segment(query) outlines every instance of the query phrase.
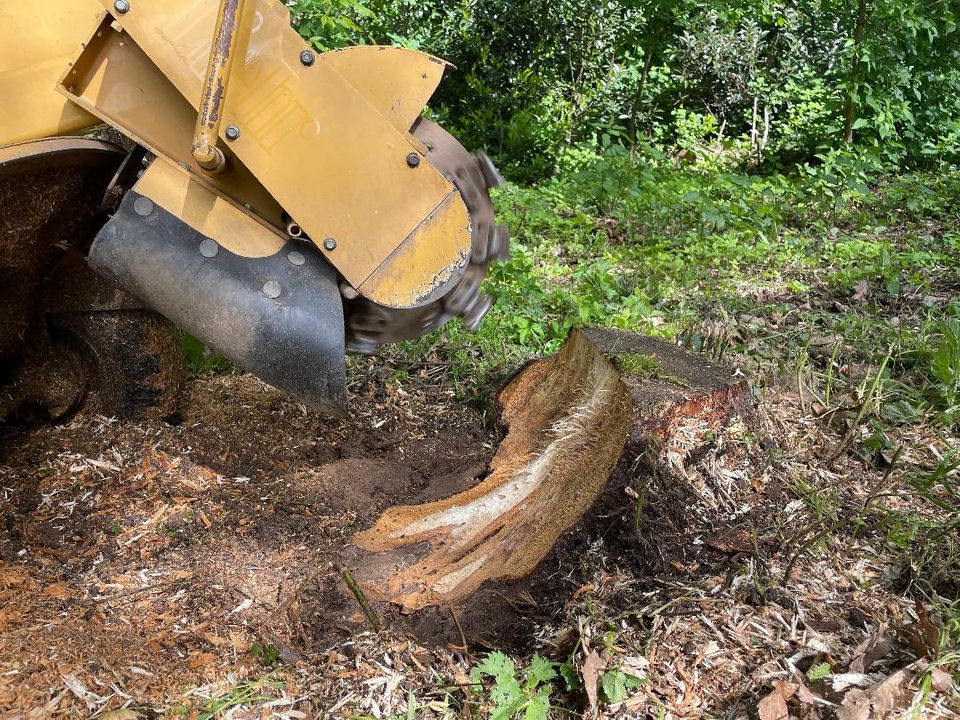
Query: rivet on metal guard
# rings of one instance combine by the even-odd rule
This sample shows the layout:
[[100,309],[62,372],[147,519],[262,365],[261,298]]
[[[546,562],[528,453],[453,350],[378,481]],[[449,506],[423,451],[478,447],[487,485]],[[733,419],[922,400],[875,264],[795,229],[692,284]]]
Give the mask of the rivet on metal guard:
[[337,246],[337,242],[332,238],[327,238],[324,242],[324,248],[328,251],[334,251]]
[[208,238],[200,242],[199,251],[202,256],[206,258],[212,258],[216,257],[219,251],[219,246],[217,242]]
[[130,3],[126,0],[115,0],[114,7],[117,13],[122,14],[126,14],[131,8]]
[[134,211],[140,216],[145,217],[149,216],[154,210],[154,204],[148,197],[138,197],[134,203]]
[[279,283],[275,281],[267,281],[263,287],[263,292],[265,296],[271,299],[278,299],[282,293],[282,289]]
[[288,254],[288,260],[291,265],[299,267],[305,265],[305,258],[303,254],[295,251]]

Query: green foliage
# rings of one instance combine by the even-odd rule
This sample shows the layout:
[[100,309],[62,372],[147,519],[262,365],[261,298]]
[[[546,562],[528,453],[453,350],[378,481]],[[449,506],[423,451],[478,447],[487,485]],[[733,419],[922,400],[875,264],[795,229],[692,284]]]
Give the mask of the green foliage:
[[627,698],[629,691],[639,688],[643,683],[643,679],[625,673],[619,669],[608,670],[602,677],[600,685],[604,701],[608,704],[615,705]]
[[376,16],[359,0],[298,0],[290,5],[293,23],[304,37],[319,50],[324,51],[356,44],[361,35],[361,28],[357,21],[368,21]]
[[930,364],[935,393],[947,417],[952,418],[960,409],[960,319],[954,318],[948,318],[941,324],[941,334],[942,338],[937,348],[931,357]]
[[279,648],[273,644],[265,644],[257,642],[251,646],[250,653],[251,657],[258,661],[262,665],[269,667],[276,665],[279,660],[280,654]]
[[184,333],[181,337],[181,349],[191,374],[198,375],[207,372],[223,373],[229,371],[233,365],[223,356],[204,345],[201,341]]
[[471,681],[480,686],[486,678],[490,678],[493,684],[490,690],[490,697],[493,707],[490,712],[490,720],[512,720],[517,717],[526,720],[547,720],[550,708],[550,697],[552,690],[552,681],[557,678],[557,665],[535,655],[527,669],[519,671],[513,661],[502,652],[494,651],[486,656],[484,660],[471,671]]
[[276,693],[284,688],[284,682],[272,680],[269,676],[260,680],[252,681],[244,681],[219,693],[213,697],[195,702],[188,707],[181,707],[174,710],[174,715],[181,716],[187,716],[194,720],[212,720],[223,717],[229,710],[271,700],[276,697]]
[[471,147],[488,149],[510,178],[523,183],[550,175],[570,147],[595,149],[649,143],[692,160],[772,168],[836,160],[823,154],[852,145],[873,151],[877,160],[889,164],[928,164],[960,159],[960,44],[957,40],[955,4],[892,0],[870,0],[859,18],[857,5],[837,0],[609,0],[600,4],[577,0],[363,0],[296,0],[290,4],[295,25],[317,48],[326,49],[353,43],[387,43],[426,51],[450,60],[459,69],[445,80],[432,104],[432,112]]
[[814,682],[825,679],[832,674],[832,669],[830,664],[826,662],[815,664],[807,671],[807,677],[809,681]]

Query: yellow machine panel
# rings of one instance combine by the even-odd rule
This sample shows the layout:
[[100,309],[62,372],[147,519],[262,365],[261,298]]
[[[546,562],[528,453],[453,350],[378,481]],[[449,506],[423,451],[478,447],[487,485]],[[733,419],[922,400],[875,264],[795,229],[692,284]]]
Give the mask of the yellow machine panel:
[[405,133],[410,129],[435,91],[450,64],[440,59],[423,53],[396,47],[380,46],[353,46],[325,53],[320,57],[333,67],[391,122],[398,131]]
[[17,0],[0,3],[0,121],[0,145],[73,132],[97,123],[96,119],[55,92],[58,79],[89,37],[104,12],[97,0],[51,0],[41,5]]
[[133,41],[107,18],[90,39],[82,53],[61,81],[63,90],[75,103],[110,124],[155,154],[194,172],[198,182],[244,206],[264,221],[276,227],[284,227],[281,217],[283,210],[242,163],[234,159],[231,172],[214,175],[201,173],[190,153],[197,113]]
[[287,240],[281,234],[264,226],[195,179],[191,174],[162,158],[156,158],[144,172],[135,187],[137,192],[147,197],[200,233],[236,255],[247,258],[260,258],[272,256],[281,250]]
[[[446,223],[444,240],[426,244],[418,264],[403,273],[384,273],[389,282],[369,281],[411,236],[429,237],[431,230],[423,222],[448,203],[462,203],[452,184],[421,157],[419,144],[389,121],[321,55],[308,65],[300,60],[306,44],[289,25],[289,12],[276,0],[248,0],[240,22],[238,46],[245,54],[235,59],[225,94],[221,139],[227,141],[222,129],[235,128],[235,138],[226,144],[305,231],[350,284],[372,300],[390,307],[412,307],[428,302],[440,279],[450,273],[470,251],[468,214],[463,209],[463,230],[451,236]],[[217,13],[217,4],[198,0],[167,0],[162,3],[131,2],[129,12],[117,15],[112,1],[102,0],[107,9],[194,108],[199,108]],[[422,89],[431,83],[420,74],[407,81]],[[398,98],[412,95],[397,89]]]

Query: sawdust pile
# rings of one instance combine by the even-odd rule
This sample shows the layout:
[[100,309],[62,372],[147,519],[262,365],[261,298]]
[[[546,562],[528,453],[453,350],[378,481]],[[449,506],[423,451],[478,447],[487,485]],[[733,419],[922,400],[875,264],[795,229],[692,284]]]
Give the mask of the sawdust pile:
[[[483,717],[487,694],[470,688],[467,672],[482,656],[482,647],[429,646],[397,630],[374,633],[355,626],[335,638],[321,610],[328,603],[323,548],[346,545],[358,527],[369,527],[389,506],[383,490],[400,482],[416,504],[427,477],[479,477],[493,456],[497,438],[476,413],[454,402],[442,384],[395,382],[388,367],[372,367],[356,388],[355,421],[331,424],[248,377],[207,377],[194,381],[182,424],[122,423],[91,417],[57,427],[5,430],[0,450],[0,715],[73,718],[127,706],[143,717],[234,702],[233,718],[403,717],[413,696],[419,718]],[[948,440],[916,431],[900,439],[907,450],[894,470],[873,469],[850,455],[828,462],[842,438],[786,389],[762,397],[757,424],[735,423],[718,433],[699,422],[674,427],[675,441],[649,456],[649,466],[616,470],[577,546],[547,562],[555,597],[530,597],[519,609],[528,614],[523,634],[500,638],[500,646],[574,663],[586,690],[596,689],[603,673],[618,670],[645,681],[616,704],[597,707],[600,717],[774,717],[784,707],[795,717],[862,717],[887,703],[900,712],[923,699],[923,717],[956,717],[960,704],[948,678],[930,671],[940,619],[902,592],[909,573],[886,543],[871,497],[882,491],[887,501],[911,509],[905,473],[934,461]],[[850,523],[824,536],[810,491],[834,504]],[[559,689],[554,699],[589,715],[589,694],[584,689],[564,696]]]

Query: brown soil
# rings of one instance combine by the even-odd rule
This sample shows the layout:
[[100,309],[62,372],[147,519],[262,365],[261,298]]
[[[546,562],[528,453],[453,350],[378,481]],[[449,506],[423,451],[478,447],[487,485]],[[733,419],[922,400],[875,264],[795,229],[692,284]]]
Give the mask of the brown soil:
[[94,690],[118,683],[144,701],[165,703],[172,687],[194,685],[254,663],[247,654],[253,642],[277,643],[303,653],[350,635],[366,622],[340,586],[340,575],[332,564],[356,531],[372,522],[391,502],[422,502],[462,488],[463,481],[483,474],[497,440],[478,414],[441,396],[419,398],[420,413],[410,413],[410,397],[393,387],[355,398],[349,421],[325,420],[249,376],[208,377],[193,383],[180,425],[148,420],[137,424],[87,416],[60,427],[6,428],[0,441],[0,708],[31,708],[50,701],[61,675],[74,674]]
[[[670,441],[646,448],[639,463],[619,465],[601,498],[528,579],[484,585],[466,604],[405,615],[388,605],[374,606],[386,630],[376,634],[343,583],[338,563],[352,565],[349,539],[397,502],[414,505],[448,497],[483,478],[501,438],[442,384],[392,381],[390,365],[373,361],[356,369],[350,420],[328,421],[248,376],[207,376],[192,382],[180,424],[118,422],[89,415],[61,425],[0,431],[0,716],[78,717],[131,704],[155,718],[267,675],[284,683],[280,690],[255,686],[275,704],[231,717],[403,717],[412,692],[421,718],[449,717],[444,707],[472,706],[472,717],[483,717],[482,696],[464,685],[486,646],[574,662],[585,679],[588,660],[647,679],[622,704],[604,709],[601,717],[649,717],[665,709],[675,717],[749,716],[778,679],[804,684],[808,668],[827,661],[840,674],[857,661],[859,644],[891,627],[898,640],[871,672],[888,675],[921,657],[910,640],[931,623],[885,581],[897,571],[868,520],[857,538],[828,538],[825,552],[797,553],[798,543],[821,527],[787,484],[815,483],[853,509],[886,477],[849,458],[823,466],[838,441],[788,393],[770,394],[757,420],[716,431],[704,417],[671,421]],[[950,717],[951,698],[941,693],[927,709],[930,717]],[[277,649],[279,666],[264,667],[257,644]],[[820,682],[804,688],[837,703],[844,698]],[[935,440],[917,437],[914,446],[923,448]]]

